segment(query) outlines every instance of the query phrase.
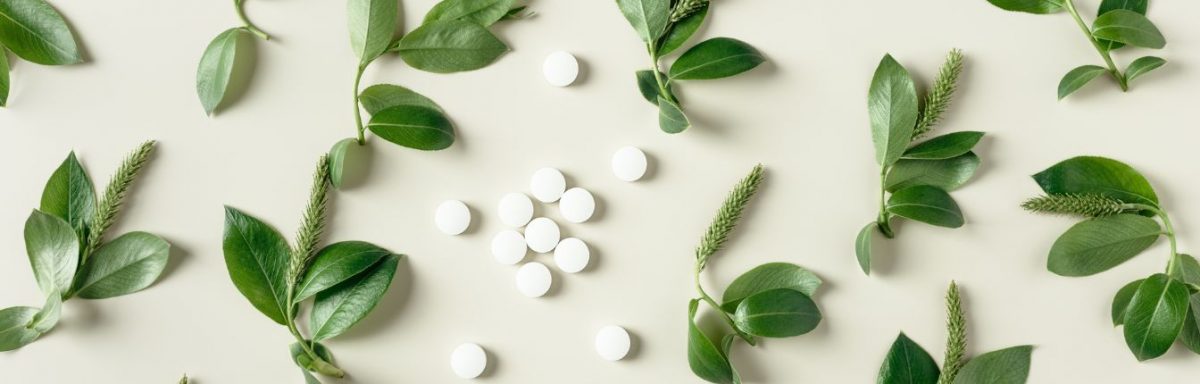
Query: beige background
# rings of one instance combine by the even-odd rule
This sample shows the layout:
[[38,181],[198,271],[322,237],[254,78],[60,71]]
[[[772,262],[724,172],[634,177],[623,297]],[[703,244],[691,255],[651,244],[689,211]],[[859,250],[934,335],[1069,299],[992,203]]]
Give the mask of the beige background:
[[[1186,382],[1200,374],[1200,359],[1178,345],[1161,359],[1137,364],[1107,317],[1111,296],[1121,285],[1165,267],[1165,242],[1110,272],[1079,280],[1055,276],[1043,268],[1049,245],[1072,221],[1023,213],[1016,205],[1039,191],[1027,176],[1069,156],[1097,153],[1129,162],[1151,178],[1181,231],[1182,250],[1194,249],[1200,228],[1200,179],[1195,178],[1195,114],[1200,52],[1194,25],[1200,2],[1156,1],[1150,13],[1171,42],[1160,54],[1172,62],[1123,94],[1105,78],[1064,102],[1055,102],[1055,84],[1071,67],[1100,62],[1067,15],[1039,16],[1002,12],[982,0],[862,1],[718,0],[702,36],[732,36],[756,45],[771,61],[739,78],[681,86],[696,127],[673,137],[657,131],[655,112],[637,93],[632,73],[647,66],[644,50],[612,1],[534,0],[537,18],[494,28],[514,50],[485,70],[446,76],[415,71],[396,59],[382,59],[368,71],[364,84],[392,82],[423,92],[441,104],[457,123],[459,140],[450,150],[424,154],[371,139],[374,157],[369,183],[336,195],[329,240],[362,239],[411,255],[383,305],[353,331],[329,343],[354,383],[458,383],[448,367],[448,354],[459,342],[476,341],[492,352],[494,369],[483,383],[696,383],[685,362],[685,308],[691,296],[691,250],[728,189],[758,161],[769,167],[768,181],[737,234],[703,278],[717,292],[742,271],[766,261],[789,261],[811,268],[829,282],[817,297],[826,318],[816,332],[734,351],[734,360],[750,383],[871,383],[891,341],[902,329],[940,358],[944,345],[942,294],[951,278],[962,282],[970,318],[972,354],[1018,344],[1036,344],[1031,383]],[[313,163],[334,141],[353,134],[350,89],[356,59],[348,47],[344,1],[292,0],[249,1],[248,14],[278,40],[258,43],[257,71],[241,100],[212,119],[205,116],[194,92],[194,71],[201,52],[213,35],[239,24],[229,1],[55,1],[72,24],[89,56],[87,65],[54,68],[16,62],[11,107],[0,111],[0,164],[5,164],[0,228],[0,304],[37,306],[41,300],[27,263],[20,229],[49,175],[70,149],[77,151],[96,180],[105,180],[122,156],[140,140],[154,137],[162,142],[115,231],[150,230],[167,237],[176,248],[163,280],[139,294],[98,302],[71,300],[58,329],[18,352],[0,354],[1,381],[15,383],[169,383],[185,371],[202,383],[298,383],[302,379],[286,353],[290,335],[251,308],[229,282],[221,254],[222,203],[245,209],[291,234],[299,221]],[[926,83],[950,47],[964,48],[968,59],[961,92],[941,129],[989,131],[979,151],[985,163],[974,181],[955,194],[970,223],[959,231],[902,223],[898,240],[880,244],[876,275],[864,277],[852,258],[855,231],[875,216],[876,175],[865,107],[867,83],[880,56],[889,51]],[[590,188],[604,207],[596,221],[564,228],[592,245],[596,261],[587,272],[569,277],[555,271],[555,291],[545,299],[525,299],[512,284],[516,268],[492,262],[487,245],[500,226],[494,205],[505,192],[526,190],[530,173],[542,165],[562,168],[571,184]],[[639,349],[627,362],[605,363],[592,350],[593,333],[606,324],[622,324],[637,336]],[[609,156],[623,145],[638,145],[652,156],[656,171],[642,183],[621,183],[609,172]],[[549,87],[541,78],[541,61],[551,50],[571,50],[584,62],[585,77],[568,89]],[[454,238],[437,233],[431,218],[437,203],[460,198],[474,209],[477,223],[468,234]],[[410,29],[435,1],[407,0],[403,5]],[[1122,64],[1146,53],[1129,50],[1116,55]],[[1088,14],[1100,2],[1079,1]],[[553,205],[540,210],[557,218]]]

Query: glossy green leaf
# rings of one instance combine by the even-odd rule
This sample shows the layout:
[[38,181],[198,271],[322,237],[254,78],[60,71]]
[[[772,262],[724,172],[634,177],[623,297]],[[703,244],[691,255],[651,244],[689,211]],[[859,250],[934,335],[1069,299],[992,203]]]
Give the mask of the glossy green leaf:
[[820,322],[822,317],[819,309],[813,300],[806,294],[791,288],[779,288],[759,292],[740,301],[733,316],[734,323],[741,331],[754,336],[777,338],[798,336],[812,331]]
[[1172,345],[1182,330],[1189,306],[1189,293],[1184,284],[1173,279],[1164,274],[1156,274],[1147,278],[1139,287],[1128,307],[1124,323],[1124,334],[1127,345],[1140,362],[1163,355]]
[[301,301],[351,278],[379,263],[381,259],[392,253],[371,243],[359,241],[346,241],[329,245],[319,251],[309,267],[303,280],[297,288],[294,300]]
[[367,125],[371,132],[383,139],[398,145],[410,148],[429,151],[445,149],[452,145],[455,139],[455,135],[453,125],[446,116],[439,111],[424,107],[409,105],[400,105],[383,110],[372,116]]
[[347,158],[349,154],[358,144],[357,139],[353,138],[347,138],[339,141],[331,148],[328,159],[330,170],[330,181],[334,188],[341,189],[345,181]]
[[861,229],[856,238],[855,243],[855,250],[858,263],[864,274],[870,275],[870,269],[872,258],[872,244],[875,230],[878,226],[876,222],[871,222]]
[[967,131],[951,133],[935,137],[915,145],[907,149],[902,155],[902,159],[929,160],[939,160],[948,159],[964,155],[972,150],[984,136],[984,132]]
[[892,345],[879,372],[876,384],[936,384],[940,373],[938,366],[931,356],[919,345],[901,333]]
[[[635,73],[640,94],[649,102],[657,106],[658,104],[659,90],[657,81],[652,71],[650,70],[642,70]],[[667,90],[669,94],[671,91],[671,85],[667,84]],[[665,78],[666,78],[666,74],[659,74]]]
[[666,34],[662,39],[657,53],[660,57],[670,54],[679,48],[688,41],[705,21],[709,8],[707,4],[703,5],[693,13],[676,22],[671,24]]
[[442,108],[432,100],[416,92],[401,86],[389,84],[377,84],[367,88],[360,93],[360,102],[365,110],[369,113],[373,115],[385,109],[396,106],[405,105],[418,106],[436,110],[441,112]]
[[333,287],[319,292],[313,305],[310,329],[314,332],[313,340],[324,340],[340,335],[369,314],[375,307],[389,288],[395,274],[400,256],[389,254],[376,264],[360,274]]
[[713,383],[724,384],[731,384],[735,382],[735,374],[726,354],[713,343],[711,339],[698,328],[695,322],[695,318],[698,307],[699,300],[692,300],[689,305],[688,320],[688,362],[693,373],[700,378]]
[[35,317],[40,311],[38,308],[21,306],[23,307],[11,307],[0,310],[0,352],[15,350],[36,340],[41,334],[30,327]]
[[435,5],[426,15],[423,22],[425,24],[445,20],[462,20],[478,24],[485,27],[493,24],[505,16],[513,5],[515,0],[443,0]]
[[874,74],[868,96],[868,108],[870,116],[871,128],[877,163],[883,166],[891,165],[901,157],[911,141],[912,133],[918,118],[918,110],[917,97],[913,81],[907,70],[887,54],[881,61]]
[[1114,297],[1111,308],[1111,316],[1114,326],[1118,326],[1124,324],[1125,314],[1131,300],[1139,287],[1146,279],[1140,279],[1127,284],[1118,290]]
[[1093,34],[1096,38],[1109,40],[1139,47],[1158,49],[1164,48],[1166,42],[1165,38],[1154,24],[1143,15],[1129,10],[1120,9],[1111,11],[1099,16],[1093,23]]
[[216,36],[206,48],[200,60],[196,76],[196,90],[205,111],[211,115],[220,104],[226,94],[236,61],[240,42],[244,28],[231,28]]
[[96,197],[92,182],[73,151],[54,172],[44,187],[39,210],[68,222],[80,238],[87,236],[87,230],[95,213]]
[[618,7],[623,15],[643,41],[648,43],[657,40],[664,32],[668,24],[671,4],[671,0],[616,0]]
[[1132,258],[1152,245],[1158,238],[1162,230],[1158,223],[1152,219],[1134,214],[1121,214],[1091,219],[1077,223],[1069,229],[1056,240],[1050,251],[1047,266],[1050,271],[1063,276],[1088,276],[1108,270]]
[[[1103,0],[1096,15],[1099,16],[1114,10],[1122,9],[1132,11],[1142,15],[1146,15],[1148,8],[1148,4],[1149,0]],[[1101,48],[1107,51],[1118,49],[1125,45],[1118,42],[1107,40],[1099,40]]]
[[913,186],[922,185],[934,186],[946,191],[952,191],[958,189],[973,177],[981,162],[977,155],[970,151],[960,156],[943,160],[920,160],[902,159],[896,162],[885,178],[885,189],[892,192]]
[[24,233],[27,253],[38,285],[42,292],[48,295],[70,289],[77,268],[80,255],[80,242],[75,232],[67,222],[55,216],[34,210],[25,222]]
[[169,256],[170,244],[158,236],[144,232],[131,232],[120,236],[100,247],[81,268],[75,291],[79,297],[89,299],[101,299],[119,296],[142,290],[156,281],[166,266]]
[[44,0],[0,0],[0,44],[24,60],[43,65],[68,65],[82,62],[74,37],[66,22],[58,12]]
[[360,65],[365,65],[384,53],[392,43],[396,28],[396,24],[399,13],[397,0],[350,0],[347,2],[348,22],[352,49],[360,60]]
[[1129,203],[1137,203],[1158,206],[1158,198],[1153,188],[1143,176],[1131,167],[1118,161],[1102,157],[1080,156],[1063,161],[1032,176],[1044,192],[1051,195],[1064,194],[1100,194]]
[[1166,60],[1158,57],[1150,56],[1146,56],[1135,60],[1127,67],[1125,72],[1126,80],[1130,82],[1166,64]]
[[896,191],[891,195],[886,205],[887,211],[895,215],[937,226],[952,228],[961,227],[964,223],[964,218],[958,206],[948,193],[938,187],[923,185],[918,185]]
[[1076,68],[1067,73],[1060,81],[1058,88],[1058,99],[1061,100],[1078,90],[1099,76],[1107,72],[1106,68],[1094,65],[1085,65]]
[[1011,347],[986,353],[972,358],[963,366],[954,380],[952,384],[1025,384],[1028,378],[1030,369],[1032,347],[1027,345]]
[[5,47],[0,43],[0,107],[4,107],[7,106],[7,101],[10,91],[10,66],[8,60],[8,53]]
[[255,308],[274,321],[282,325],[288,322],[287,272],[289,268],[290,248],[286,240],[274,229],[265,223],[234,208],[225,207],[225,226],[223,240],[223,251],[226,264],[232,281],[237,288],[250,302]]
[[718,37],[701,42],[683,53],[670,67],[669,75],[672,80],[703,80],[724,78],[740,74],[756,67],[766,60],[753,46],[734,38]]
[[1184,324],[1178,339],[1182,344],[1194,353],[1200,354],[1200,294],[1193,294],[1189,296],[1189,307],[1185,317]]
[[659,124],[662,131],[673,134],[682,132],[690,127],[690,121],[681,109],[677,104],[660,96],[658,97],[659,113]]
[[507,46],[484,27],[471,22],[455,20],[446,20],[423,25],[402,38],[399,48],[399,53],[403,60],[411,66],[420,70],[437,73],[451,73],[479,69],[492,63],[508,50]]
[[55,327],[61,318],[62,295],[57,292],[53,294],[48,295],[42,308],[35,314],[28,327],[32,330],[41,334],[45,334]]
[[738,277],[725,289],[722,299],[722,308],[729,313],[736,311],[740,302],[749,297],[770,290],[784,288],[796,290],[810,296],[814,295],[823,282],[818,276],[804,268],[794,264],[781,262],[763,264],[750,270]]

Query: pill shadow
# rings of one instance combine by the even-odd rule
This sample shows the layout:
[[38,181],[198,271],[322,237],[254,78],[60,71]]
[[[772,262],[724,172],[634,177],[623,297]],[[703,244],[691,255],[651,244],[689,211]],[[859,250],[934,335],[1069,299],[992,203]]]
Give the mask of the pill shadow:
[[646,169],[642,177],[633,182],[644,181],[651,181],[657,176],[659,169],[658,161],[657,157],[646,151],[642,151],[645,156],[647,163]]
[[627,332],[630,337],[630,349],[626,355],[620,360],[635,360],[641,355],[643,347],[643,341],[639,334],[635,332],[629,331],[627,328]]
[[484,370],[478,378],[482,379],[489,378],[495,375],[498,370],[501,364],[501,360],[499,356],[495,354],[488,348],[484,348],[484,351],[486,358],[487,363]]

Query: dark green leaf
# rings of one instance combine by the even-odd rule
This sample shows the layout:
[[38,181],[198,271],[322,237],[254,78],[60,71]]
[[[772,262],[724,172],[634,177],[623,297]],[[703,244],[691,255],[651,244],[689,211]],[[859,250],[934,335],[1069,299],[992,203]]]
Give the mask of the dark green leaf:
[[982,354],[970,359],[961,369],[953,382],[955,384],[1025,384],[1028,378],[1031,362],[1032,347],[1027,345],[1007,348]]
[[348,0],[348,24],[350,33],[351,47],[360,60],[360,65],[365,65],[384,53],[392,43],[396,28],[396,24],[399,13],[397,0]]
[[1175,270],[1171,276],[1185,283],[1200,286],[1200,264],[1195,257],[1187,254],[1177,254],[1175,260]]
[[1159,224],[1152,219],[1134,214],[1120,214],[1112,216],[1091,219],[1075,224],[1056,240],[1050,251],[1047,266],[1050,271],[1063,276],[1088,276],[1108,270],[1132,258],[1153,244],[1159,236],[1162,230]]
[[703,5],[693,13],[676,22],[671,24],[668,31],[662,40],[658,52],[658,56],[664,56],[669,54],[679,48],[690,39],[703,23],[708,12],[708,4]]
[[1102,157],[1080,156],[1063,161],[1033,176],[1044,192],[1051,195],[1064,194],[1100,194],[1129,203],[1137,203],[1158,206],[1158,198],[1153,188],[1143,176],[1131,167],[1118,161]]
[[324,340],[340,335],[369,314],[375,307],[389,288],[396,271],[400,256],[389,254],[369,269],[354,277],[317,294],[313,307],[310,327],[314,334],[313,340]]
[[891,347],[879,372],[877,384],[936,384],[940,371],[935,361],[922,347],[908,338],[905,334],[901,333]]
[[430,99],[416,92],[402,86],[387,84],[377,84],[367,88],[360,93],[360,102],[367,112],[373,115],[385,109],[396,106],[405,105],[419,106],[441,111],[441,107]]
[[475,23],[485,27],[493,24],[505,16],[513,5],[514,0],[443,0],[435,5],[426,15],[423,22],[425,24],[443,20],[461,20]]
[[372,116],[367,126],[372,132],[381,138],[398,145],[419,150],[439,150],[447,148],[452,145],[455,139],[453,124],[438,110],[412,105],[400,105],[383,110]]
[[[658,104],[659,90],[657,80],[651,70],[641,70],[636,73],[638,88],[643,97],[649,102],[657,106]],[[668,92],[671,92],[669,83],[668,86]],[[659,73],[665,78],[666,75]]]
[[1112,303],[1111,312],[1112,321],[1114,326],[1118,326],[1124,324],[1125,314],[1131,300],[1139,287],[1146,279],[1140,279],[1129,283],[1122,287],[1115,295]]
[[920,160],[902,159],[896,162],[885,178],[885,189],[891,192],[917,185],[925,185],[934,186],[947,191],[956,190],[970,180],[978,168],[981,162],[977,155],[971,152],[967,153],[957,157],[943,160]]
[[[1114,10],[1121,9],[1132,11],[1144,15],[1148,12],[1148,0],[1103,0],[1096,15],[1099,16]],[[1109,51],[1121,48],[1125,45],[1118,42],[1107,40],[1100,40],[1099,42],[1103,50]]]
[[36,340],[41,334],[30,327],[31,324],[35,317],[40,312],[38,308],[21,306],[23,307],[11,307],[0,310],[0,352],[15,350]]
[[872,244],[874,233],[879,224],[873,222],[866,225],[858,234],[855,241],[855,248],[857,261],[864,274],[870,275],[870,269],[872,258]]
[[1093,34],[1096,38],[1109,40],[1139,47],[1160,49],[1165,46],[1166,40],[1154,24],[1143,15],[1129,10],[1120,9],[1111,11],[1099,16],[1093,23]]
[[669,71],[670,78],[674,80],[702,80],[723,78],[737,75],[754,68],[766,60],[755,48],[744,42],[731,38],[719,37],[704,41],[694,46],[682,54],[672,65]]
[[27,61],[45,65],[67,65],[82,62],[74,37],[62,16],[43,0],[0,0],[0,43],[19,57]]
[[55,216],[34,210],[25,222],[24,235],[27,253],[39,288],[47,295],[55,294],[70,289],[77,268],[80,255],[80,242],[75,232],[67,222]]
[[1173,279],[1164,274],[1155,274],[1146,279],[1139,287],[1128,307],[1124,324],[1124,334],[1127,345],[1140,362],[1161,356],[1169,349],[1180,333],[1189,307],[1189,293],[1184,284]]
[[822,283],[820,278],[806,269],[791,263],[776,262],[761,265],[743,274],[734,280],[725,290],[722,300],[722,308],[728,312],[734,312],[743,299],[772,289],[787,288],[801,292],[809,296],[813,296]]
[[932,138],[908,148],[902,155],[902,159],[933,160],[939,160],[948,159],[960,156],[970,152],[975,145],[981,140],[985,133],[981,132],[967,131],[956,132]]
[[992,4],[1002,9],[1011,11],[1024,12],[1038,14],[1047,14],[1059,12],[1064,9],[1063,0],[987,0]]
[[754,336],[777,338],[798,336],[810,332],[819,324],[822,317],[818,307],[809,296],[804,293],[791,288],[779,288],[760,292],[746,298],[739,303],[733,317],[735,324],[741,331]]
[[699,300],[692,300],[689,305],[688,322],[688,360],[690,368],[695,375],[709,382],[721,384],[731,384],[735,382],[735,375],[732,367],[725,353],[716,346],[696,325],[695,318]]
[[359,241],[346,241],[329,245],[317,253],[302,282],[297,288],[294,300],[298,302],[349,279],[377,264],[381,259],[392,254],[387,250],[370,243]]
[[1097,77],[1107,72],[1106,68],[1094,65],[1085,65],[1076,68],[1067,73],[1060,81],[1058,88],[1058,99],[1061,100],[1083,87]]
[[658,97],[659,113],[659,124],[662,131],[673,134],[682,132],[690,126],[690,121],[677,104],[660,96]]
[[95,193],[91,180],[73,152],[72,152],[54,172],[46,184],[41,198],[40,211],[55,216],[68,222],[80,238],[85,237],[95,211],[96,200]]
[[216,36],[208,46],[200,60],[196,76],[196,89],[203,107],[208,114],[212,115],[225,96],[237,57],[238,48],[243,28],[231,28]]
[[886,206],[887,211],[895,215],[938,226],[953,228],[961,227],[965,222],[958,206],[948,193],[938,187],[923,185],[918,185],[896,191],[889,199]]
[[1185,317],[1184,324],[1179,336],[1179,341],[1195,354],[1200,354],[1200,294],[1193,294],[1189,296],[1189,307]]
[[0,43],[0,107],[6,107],[10,89],[10,67],[8,61],[8,54],[6,48]]
[[149,286],[161,275],[168,261],[170,246],[164,239],[146,232],[130,232],[115,239],[99,248],[81,268],[79,279],[75,289],[79,297],[89,299],[101,299],[124,295],[141,290]]
[[1166,64],[1166,60],[1158,57],[1150,56],[1142,57],[1134,61],[1127,67],[1125,72],[1126,80],[1130,82]]
[[231,279],[240,292],[246,297],[255,308],[274,321],[282,325],[288,322],[287,272],[289,268],[290,250],[288,243],[278,232],[265,223],[234,208],[226,207],[223,246],[224,257]]
[[909,145],[918,116],[917,97],[913,81],[907,70],[887,54],[881,61],[874,74],[868,97],[868,108],[870,116],[872,137],[875,149],[877,163],[883,166],[891,165],[899,159]]
[[329,153],[330,181],[334,187],[339,189],[343,186],[346,172],[346,161],[350,151],[358,144],[357,139],[353,138],[347,138],[339,141],[332,147]]
[[420,70],[437,73],[448,73],[473,70],[487,66],[508,51],[508,47],[483,26],[470,22],[454,20],[446,20],[423,25],[405,36],[400,43],[399,52],[403,60],[411,66]]
[[663,33],[668,24],[670,11],[670,0],[616,0],[617,5],[624,16],[642,40],[648,43],[657,40]]

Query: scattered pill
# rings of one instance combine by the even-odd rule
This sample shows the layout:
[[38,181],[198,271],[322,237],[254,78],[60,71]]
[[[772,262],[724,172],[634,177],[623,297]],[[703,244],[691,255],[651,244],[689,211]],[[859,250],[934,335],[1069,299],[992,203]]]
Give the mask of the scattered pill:
[[552,277],[548,268],[544,265],[538,262],[530,262],[521,266],[518,270],[516,276],[516,284],[519,291],[524,295],[528,297],[540,297],[546,294],[551,286],[552,282]]
[[491,247],[492,253],[496,261],[502,264],[509,265],[515,265],[524,259],[528,251],[528,248],[525,239],[519,232],[512,230],[505,230],[496,234],[492,241]]
[[458,346],[453,352],[451,356],[451,368],[458,377],[465,379],[473,379],[479,377],[485,370],[487,366],[487,354],[481,346],[473,343],[465,343]]
[[470,210],[463,202],[455,200],[449,200],[440,204],[436,211],[435,218],[435,222],[439,230],[448,235],[457,235],[462,233],[469,227],[471,220]]
[[594,212],[595,208],[595,201],[593,195],[583,188],[576,187],[568,190],[562,195],[559,208],[564,219],[574,223],[581,223],[590,219]]
[[631,346],[631,338],[628,332],[624,328],[617,326],[606,326],[597,333],[595,340],[595,348],[598,354],[604,359],[610,361],[617,361],[622,359],[627,356]]
[[566,187],[565,178],[561,172],[553,168],[543,168],[536,171],[532,178],[530,186],[533,196],[540,201],[545,203],[549,203],[557,201],[565,191]]
[[540,217],[532,220],[526,227],[524,236],[529,248],[535,252],[540,253],[547,253],[553,250],[560,240],[561,233],[557,224],[548,218]]
[[523,193],[509,193],[501,198],[498,209],[499,217],[503,224],[512,227],[521,227],[528,223],[532,217],[534,208],[531,199]]
[[563,51],[557,51],[548,55],[544,61],[543,66],[543,70],[546,81],[552,85],[560,87],[565,87],[570,85],[577,79],[579,72],[579,64],[577,59],[570,53]]
[[647,169],[647,159],[645,153],[639,149],[631,146],[620,148],[613,156],[612,161],[612,169],[615,175],[621,180],[630,182],[638,180],[643,177]]
[[568,238],[561,241],[554,250],[554,260],[559,269],[568,273],[576,273],[585,269],[589,263],[590,257],[590,251],[587,245],[582,240],[575,238]]

